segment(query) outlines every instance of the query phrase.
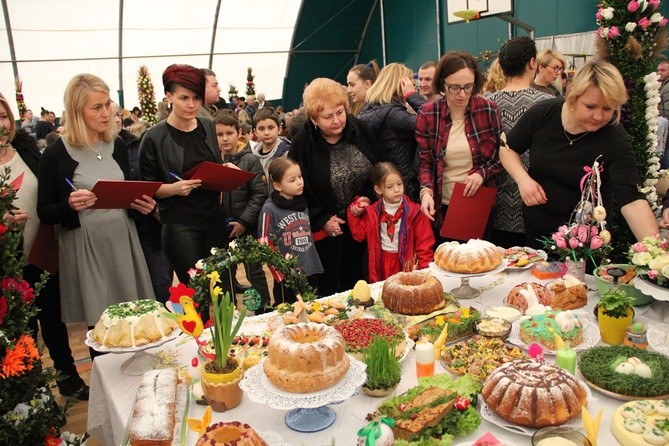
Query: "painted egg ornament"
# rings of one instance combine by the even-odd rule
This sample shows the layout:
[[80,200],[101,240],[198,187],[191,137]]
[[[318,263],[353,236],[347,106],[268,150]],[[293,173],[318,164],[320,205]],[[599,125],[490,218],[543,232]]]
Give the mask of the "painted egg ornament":
[[575,221],[580,224],[587,224],[591,220],[591,216],[589,212],[584,208],[578,208],[576,212],[575,217]]
[[604,221],[607,215],[606,210],[603,206],[596,206],[593,211],[593,218],[597,221],[599,222]]
[[357,446],[393,446],[395,439],[391,426],[395,425],[394,419],[384,417],[379,421],[374,421],[358,431],[358,437]]
[[261,297],[259,292],[253,288],[249,288],[243,293],[243,297],[242,301],[245,307],[250,311],[254,311],[260,308],[261,301]]
[[612,236],[611,238],[611,233],[607,230],[605,229],[601,231],[599,235],[601,237],[604,244],[607,245],[610,243]]

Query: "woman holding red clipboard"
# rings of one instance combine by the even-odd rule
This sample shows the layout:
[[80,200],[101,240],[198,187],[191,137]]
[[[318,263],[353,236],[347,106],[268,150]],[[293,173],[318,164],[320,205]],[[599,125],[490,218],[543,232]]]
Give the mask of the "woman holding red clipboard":
[[139,167],[141,180],[160,181],[164,183],[156,193],[162,225],[162,242],[164,251],[173,266],[179,280],[183,283],[188,283],[189,279],[187,272],[199,260],[209,256],[212,246],[223,246],[224,223],[215,215],[220,206],[220,193],[200,188],[201,180],[184,180],[186,172],[206,161],[222,164],[213,120],[197,117],[205,90],[205,74],[199,69],[185,64],[174,64],[167,67],[163,73],[163,83],[166,96],[173,110],[166,120],[162,121],[146,131],[140,145]]

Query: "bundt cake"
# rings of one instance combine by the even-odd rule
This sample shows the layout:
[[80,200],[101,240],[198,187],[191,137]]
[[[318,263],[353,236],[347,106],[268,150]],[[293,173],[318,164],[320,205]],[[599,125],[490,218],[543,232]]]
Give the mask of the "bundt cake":
[[463,244],[453,241],[444,243],[439,246],[435,252],[434,259],[436,265],[441,268],[450,272],[468,274],[476,274],[490,271],[500,266],[503,260],[503,251],[492,243],[482,240],[476,239],[472,239]]
[[506,363],[494,370],[484,383],[481,395],[490,409],[504,419],[512,423],[533,428],[560,425],[580,415],[582,406],[586,405],[587,393],[583,386],[577,382],[574,376],[553,364],[525,359]]
[[267,444],[250,425],[236,421],[230,422],[219,422],[209,426],[197,442],[195,446],[267,446]]
[[324,324],[312,323],[299,323],[282,328],[273,334],[268,345],[268,354],[264,364],[264,371],[270,381],[279,388],[286,391],[296,393],[306,393],[318,391],[330,387],[340,381],[348,371],[350,364],[349,358],[345,351],[345,342],[341,334],[334,328]]
[[161,303],[154,300],[146,299],[112,304],[103,313],[93,329],[92,336],[93,340],[101,345],[109,347],[134,347],[158,341],[169,334],[178,327],[176,321],[166,316],[167,311]]
[[437,279],[427,272],[399,272],[387,279],[384,283],[382,291],[382,299],[386,307],[392,312],[409,315],[417,315],[428,314],[445,307],[446,304],[442,285]]

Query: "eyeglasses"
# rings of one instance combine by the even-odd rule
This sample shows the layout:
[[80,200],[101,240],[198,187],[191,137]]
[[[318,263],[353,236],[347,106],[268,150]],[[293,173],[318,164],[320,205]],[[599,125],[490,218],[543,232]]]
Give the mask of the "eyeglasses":
[[547,68],[550,68],[554,70],[555,72],[560,73],[564,71],[564,68],[558,65],[554,65],[556,66],[547,66]]
[[115,113],[114,116],[117,117],[123,117],[123,113],[121,112],[117,112],[119,113]]
[[473,89],[474,89],[475,85],[474,83],[465,84],[464,86],[453,84],[449,84],[445,82],[444,83],[447,88],[448,92],[454,95],[458,95],[461,91],[463,91],[467,94],[468,94],[472,93]]

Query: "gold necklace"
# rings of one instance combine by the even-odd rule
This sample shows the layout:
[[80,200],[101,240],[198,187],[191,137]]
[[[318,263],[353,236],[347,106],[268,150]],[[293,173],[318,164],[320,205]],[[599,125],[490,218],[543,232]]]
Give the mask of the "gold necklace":
[[573,146],[574,142],[576,142],[581,139],[587,136],[590,132],[590,131],[584,132],[586,133],[574,139],[571,139],[568,135],[566,131],[563,126],[563,132],[566,138],[569,142],[569,146]]
[[101,141],[97,147],[97,150],[94,149],[94,150],[96,153],[96,157],[98,160],[102,160],[102,156],[101,152],[102,148],[102,144]]

